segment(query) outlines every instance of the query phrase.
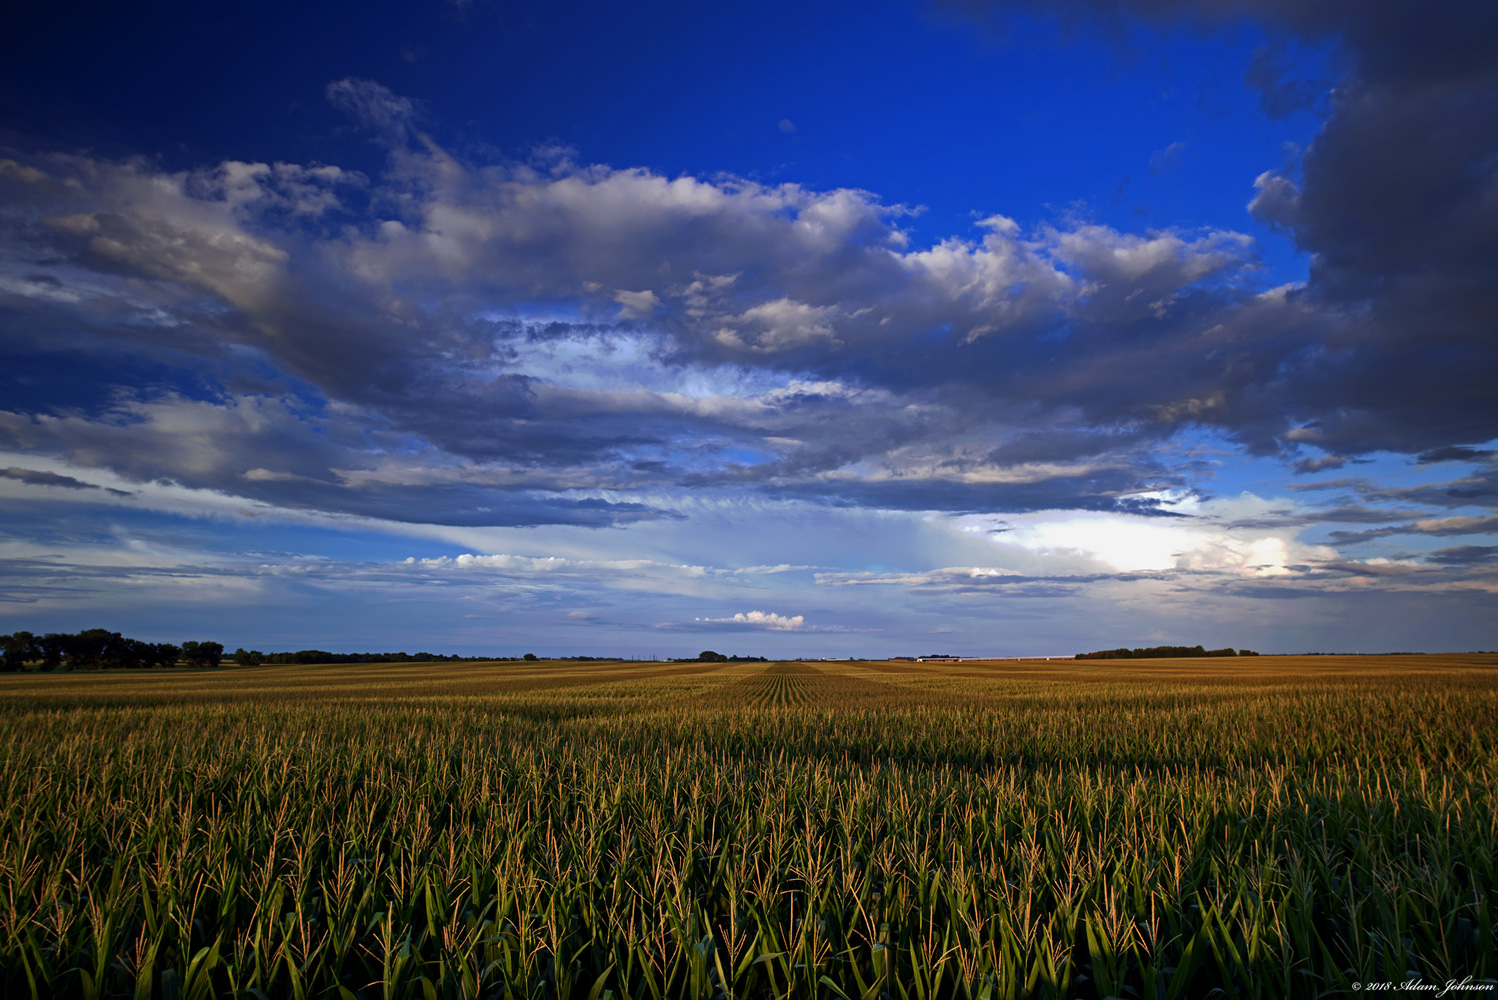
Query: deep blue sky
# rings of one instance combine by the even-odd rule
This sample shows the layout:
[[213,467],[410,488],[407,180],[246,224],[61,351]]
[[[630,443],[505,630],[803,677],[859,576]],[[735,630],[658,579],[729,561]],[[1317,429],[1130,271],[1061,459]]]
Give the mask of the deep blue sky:
[[[225,9],[177,4],[86,11],[68,3],[31,8],[6,48],[5,114],[24,137],[113,153],[150,155],[170,170],[230,159],[333,163],[377,173],[384,159],[322,95],[330,79],[369,78],[422,103],[424,124],[456,152],[477,160],[518,156],[554,143],[573,148],[580,162],[645,167],[668,176],[722,173],[816,188],[857,187],[927,211],[910,225],[931,240],[963,232],[976,214],[1000,212],[1033,223],[1073,211],[1123,227],[1198,225],[1258,229],[1242,210],[1252,194],[1247,171],[1275,167],[1316,132],[1317,117],[1306,109],[1269,121],[1243,78],[1265,34],[1247,19],[1212,28],[1131,29],[1122,37],[1021,14],[984,24],[921,4],[767,4],[749,9],[699,5],[373,4],[355,17],[336,5],[269,4]],[[1327,74],[1325,45],[1295,50],[1291,72],[1310,79]],[[1305,268],[1288,261],[1288,245],[1270,247],[1285,275]]]
[[170,640],[191,629],[238,646],[679,654],[710,646],[746,653],[1055,652],[1159,640],[1307,649],[1494,646],[1494,409],[1498,26],[1490,6],[1253,2],[1075,3],[1059,5],[777,4],[752,8],[474,3],[114,7],[56,4],[22,10],[0,44],[0,628],[109,628]]

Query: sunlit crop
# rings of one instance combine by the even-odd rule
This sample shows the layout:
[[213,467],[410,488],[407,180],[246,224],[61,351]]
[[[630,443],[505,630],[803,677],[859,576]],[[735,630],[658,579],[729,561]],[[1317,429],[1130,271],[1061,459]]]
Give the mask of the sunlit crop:
[[265,668],[0,678],[0,992],[6,996],[541,997],[698,1000],[721,997],[932,998],[1290,996],[1338,995],[1358,982],[1498,977],[1493,931],[1498,837],[1498,656],[949,664],[535,664]]

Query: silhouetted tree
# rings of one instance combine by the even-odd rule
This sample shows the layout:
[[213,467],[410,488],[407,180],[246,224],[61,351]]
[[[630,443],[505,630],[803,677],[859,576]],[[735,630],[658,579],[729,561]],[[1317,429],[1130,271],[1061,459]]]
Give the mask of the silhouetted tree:
[[131,638],[117,637],[110,645],[105,662],[106,666],[130,669],[138,669],[148,667],[152,660],[153,649],[151,644]]
[[182,655],[184,660],[189,667],[215,667],[219,665],[223,654],[223,647],[221,643],[213,642],[195,642],[189,641],[182,644]]
[[37,658],[38,646],[36,637],[28,631],[18,631],[11,635],[0,636],[0,653],[3,653],[3,660],[0,660],[0,668],[7,672],[14,672],[22,669],[25,662]]
[[107,655],[112,652],[111,645],[117,643],[121,638],[120,634],[102,628],[80,631],[73,639],[72,648],[67,652],[70,669],[100,670],[105,664]]
[[72,636],[67,634],[57,633],[47,633],[40,639],[41,668],[44,672],[57,669],[62,663],[70,648]]
[[1208,651],[1201,645],[1194,646],[1161,646],[1135,649],[1122,648],[1077,654],[1075,658],[1079,660],[1094,659],[1171,658],[1235,656],[1240,654],[1229,648]]

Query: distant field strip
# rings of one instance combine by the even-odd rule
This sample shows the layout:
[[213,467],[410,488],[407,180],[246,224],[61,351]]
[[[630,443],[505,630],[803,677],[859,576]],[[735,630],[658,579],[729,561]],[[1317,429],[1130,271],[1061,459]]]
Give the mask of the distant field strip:
[[1498,656],[959,663],[546,663],[340,665],[0,677],[0,996],[28,997],[566,998],[572,1000],[1146,998],[1345,996],[1355,983],[1494,979],[1498,840]]

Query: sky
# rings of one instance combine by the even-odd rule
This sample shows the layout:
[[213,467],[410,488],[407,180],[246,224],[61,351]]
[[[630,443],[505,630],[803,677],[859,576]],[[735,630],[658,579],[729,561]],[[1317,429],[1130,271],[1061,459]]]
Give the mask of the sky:
[[678,657],[704,650],[760,656],[1043,655],[1166,643],[1290,652],[1498,649],[1498,5],[1387,0],[1129,0],[599,5],[485,0],[312,5],[86,4],[64,1],[16,11],[0,41],[0,631],[106,628],[151,641],[209,639],[247,648]]

